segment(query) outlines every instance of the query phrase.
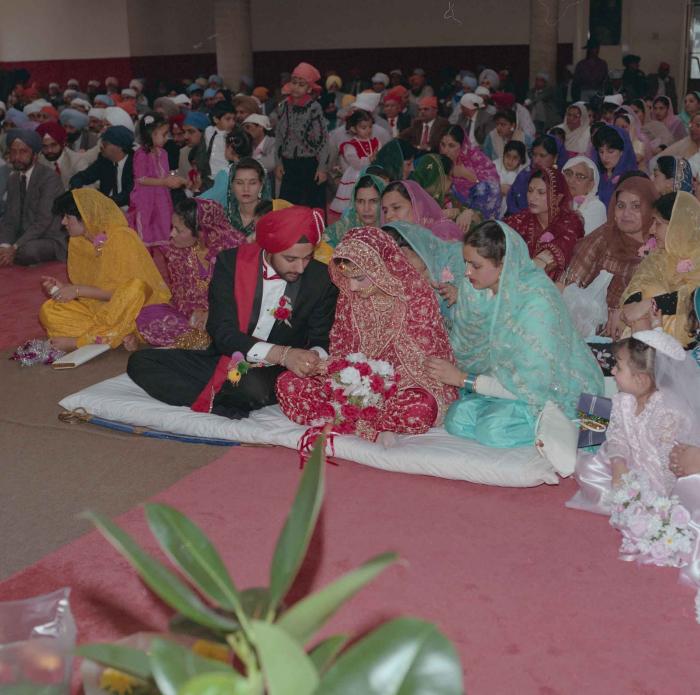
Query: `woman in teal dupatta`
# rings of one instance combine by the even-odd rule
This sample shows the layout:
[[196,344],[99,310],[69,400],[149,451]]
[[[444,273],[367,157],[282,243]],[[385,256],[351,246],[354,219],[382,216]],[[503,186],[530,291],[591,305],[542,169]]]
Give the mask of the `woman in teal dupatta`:
[[[523,238],[503,222],[487,221],[472,230],[465,239],[464,254],[468,264],[467,275],[460,284],[450,337],[458,368],[433,358],[429,359],[429,369],[445,383],[461,386],[460,399],[451,405],[445,420],[445,428],[452,434],[475,440],[487,446],[510,447],[534,444],[537,419],[547,401],[552,401],[570,418],[574,418],[580,393],[604,394],[603,375],[590,350],[576,330],[557,288],[532,261]],[[489,271],[492,279],[485,287],[482,280]]]
[[411,265],[419,271],[435,290],[442,315],[448,329],[451,327],[455,308],[440,289],[449,284],[456,286],[460,284],[465,274],[465,264],[462,252],[463,244],[458,241],[447,241],[434,236],[430,230],[417,224],[401,221],[396,221],[384,225],[383,229],[394,238]]
[[262,200],[271,200],[272,194],[270,180],[261,164],[252,158],[246,157],[230,164],[227,170],[221,170],[217,175],[211,188],[204,192],[198,197],[202,199],[214,200],[222,206],[232,227],[249,237],[253,234],[256,220],[254,216],[249,216],[248,221],[244,222],[241,212],[241,202],[234,192],[234,182],[237,171],[250,170],[255,171],[260,181],[260,187],[255,204]]
[[[382,178],[370,174],[362,173],[359,177],[353,188],[350,205],[346,208],[339,220],[325,229],[324,240],[334,249],[350,229],[361,227],[379,227],[381,214],[381,196],[387,184]],[[359,191],[362,199],[359,207],[357,199]]]

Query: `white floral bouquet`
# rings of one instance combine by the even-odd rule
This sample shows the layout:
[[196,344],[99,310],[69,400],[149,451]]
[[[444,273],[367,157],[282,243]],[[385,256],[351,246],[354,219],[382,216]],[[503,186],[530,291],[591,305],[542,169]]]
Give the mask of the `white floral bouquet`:
[[394,370],[392,365],[385,361],[369,359],[362,353],[352,353],[343,358],[330,360],[327,367],[327,378],[324,385],[325,394],[335,413],[333,424],[334,431],[339,434],[354,433],[359,419],[371,422],[376,419],[385,400],[395,394],[397,389],[394,379]]
[[622,481],[619,487],[612,491],[611,497],[612,509],[610,523],[621,531],[623,537],[620,550],[622,554],[636,556],[640,561],[662,566],[682,567],[686,564],[693,548],[694,530],[690,525],[691,517],[687,509],[680,504],[676,496],[666,496],[658,493],[651,485],[646,475],[636,471],[632,471],[622,476]]

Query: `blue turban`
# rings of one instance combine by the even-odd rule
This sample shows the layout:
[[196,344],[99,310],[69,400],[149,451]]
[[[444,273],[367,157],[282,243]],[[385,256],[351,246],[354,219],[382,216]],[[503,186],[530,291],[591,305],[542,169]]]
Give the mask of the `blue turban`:
[[34,153],[39,153],[42,149],[42,138],[38,133],[33,130],[14,128],[8,131],[6,140],[8,149],[14,141],[18,139],[31,148]]
[[6,114],[5,120],[9,121],[17,128],[28,129],[32,129],[33,122],[29,119],[25,113],[13,107],[11,107]]
[[216,96],[218,90],[216,90],[212,88],[208,88],[204,91],[203,96],[204,99],[212,98]]
[[205,113],[194,111],[190,111],[185,117],[183,124],[183,126],[192,126],[203,132],[210,124],[209,119]]
[[94,97],[93,103],[97,103],[99,101],[103,103],[107,106],[115,106],[113,99],[109,95],[105,94],[99,94]]
[[65,126],[67,125],[77,130],[81,130],[87,127],[89,122],[89,118],[88,115],[75,109],[67,108],[60,113],[60,123]]
[[132,149],[134,141],[134,134],[130,129],[124,126],[110,126],[102,133],[101,137],[102,141],[116,145],[126,152],[130,151]]
[[191,94],[196,91],[203,91],[203,89],[200,85],[195,82],[194,82],[188,86],[186,90],[188,94]]

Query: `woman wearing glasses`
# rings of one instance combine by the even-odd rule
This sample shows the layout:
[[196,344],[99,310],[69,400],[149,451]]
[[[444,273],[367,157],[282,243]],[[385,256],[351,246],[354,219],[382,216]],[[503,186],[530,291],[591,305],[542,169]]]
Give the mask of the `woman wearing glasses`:
[[584,231],[587,235],[607,222],[607,212],[605,206],[597,196],[599,181],[599,173],[593,161],[584,156],[577,156],[568,160],[563,169],[563,174],[566,180],[573,202],[572,208],[580,214],[584,222]]

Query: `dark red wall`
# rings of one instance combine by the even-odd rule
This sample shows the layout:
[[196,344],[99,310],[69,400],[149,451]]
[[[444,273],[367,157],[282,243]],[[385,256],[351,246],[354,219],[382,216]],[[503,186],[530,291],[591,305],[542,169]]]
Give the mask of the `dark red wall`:
[[49,82],[56,81],[64,88],[68,79],[74,77],[79,80],[83,89],[91,78],[103,81],[108,76],[116,76],[125,87],[133,77],[144,77],[153,82],[163,79],[176,81],[188,76],[195,77],[200,74],[207,76],[216,71],[216,54],[151,56],[78,60],[30,61],[0,63],[0,70],[11,70],[23,68],[31,73],[31,82],[36,82],[40,88],[45,88]]
[[[414,67],[423,66],[432,82],[439,82],[441,71],[449,67],[454,75],[461,68],[476,70],[481,65],[497,69],[508,68],[517,85],[525,85],[528,79],[529,63],[529,48],[526,44],[505,46],[423,47],[392,48],[280,51],[254,52],[254,71],[257,85],[277,86],[280,72],[289,71],[302,60],[313,63],[323,74],[332,69],[346,77],[352,68],[358,68],[365,79],[378,70],[386,72],[396,67],[401,68],[407,76]],[[133,77],[142,76],[153,82],[163,79],[177,81],[184,77],[207,76],[216,70],[216,54],[150,56],[80,60],[67,60],[0,63],[0,69],[10,70],[22,67],[30,71],[33,81],[45,88],[52,80],[64,86],[68,78],[76,77],[83,87],[88,80],[94,78],[102,80],[109,75],[117,76],[124,85]],[[571,44],[559,44],[558,49],[558,70],[560,74],[564,66],[572,60],[573,48]]]

